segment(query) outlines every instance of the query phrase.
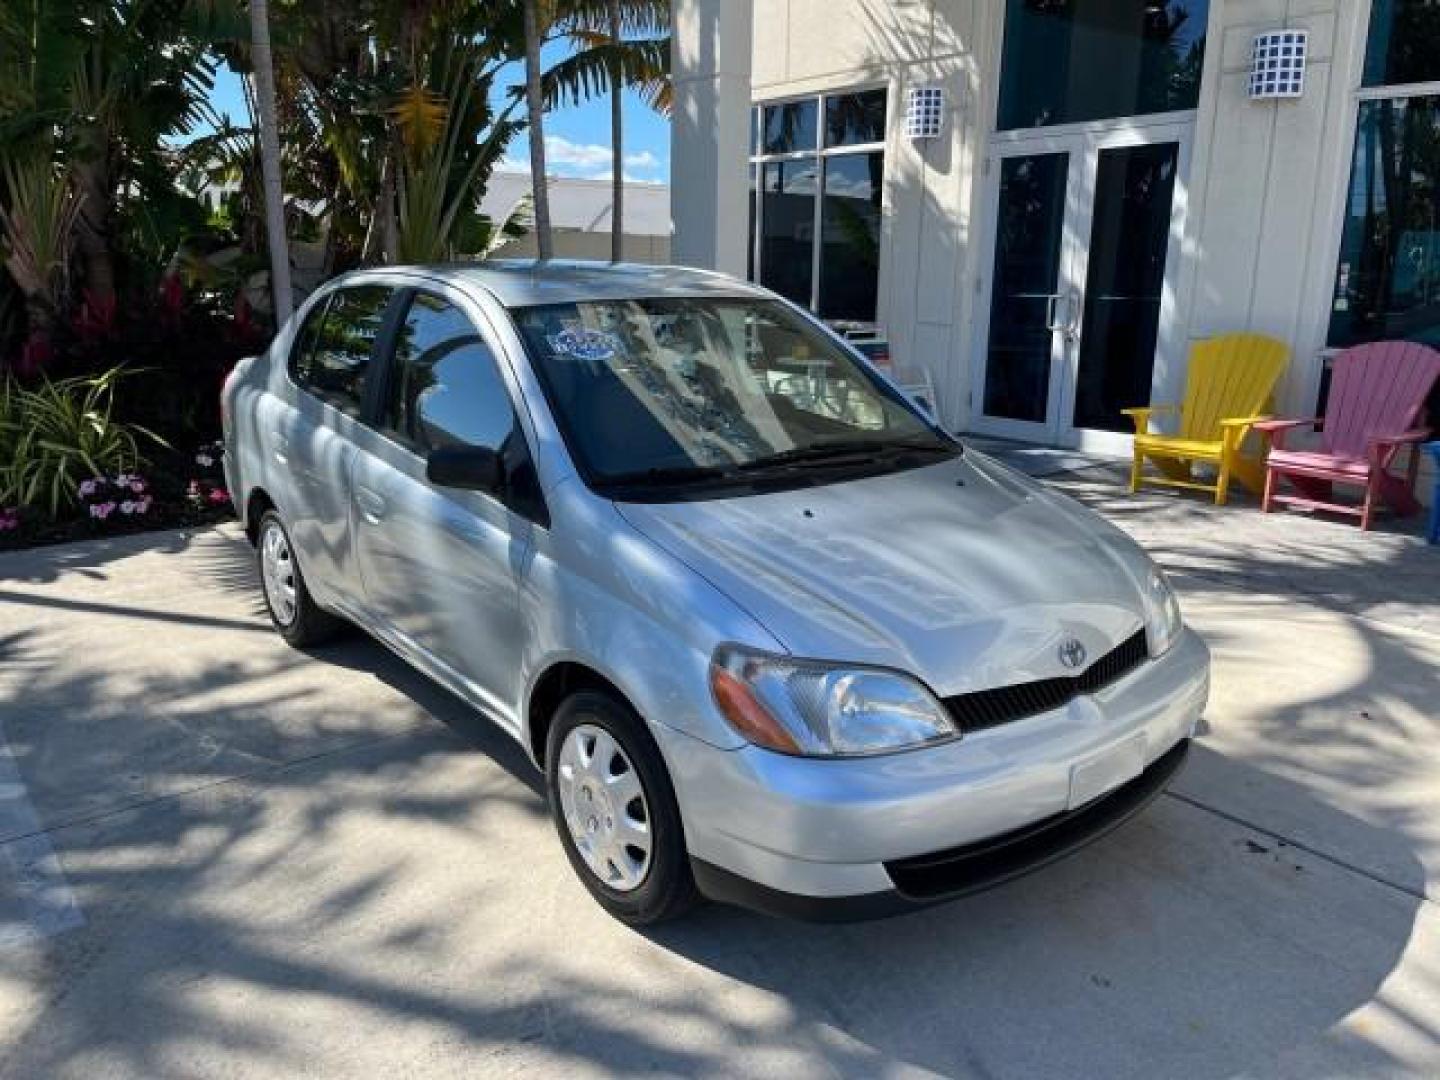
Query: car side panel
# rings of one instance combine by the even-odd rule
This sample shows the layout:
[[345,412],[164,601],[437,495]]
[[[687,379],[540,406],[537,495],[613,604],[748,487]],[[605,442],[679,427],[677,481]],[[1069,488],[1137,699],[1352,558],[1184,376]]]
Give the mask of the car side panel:
[[[552,530],[537,530],[535,550],[523,579],[521,607],[527,625],[524,669],[527,674],[526,703],[540,679],[556,662],[579,662],[595,670],[614,683],[648,722],[673,727],[713,746],[735,748],[745,744],[719,713],[709,694],[709,665],[716,638],[778,651],[780,645],[755,620],[693,572],[628,525],[612,504],[589,493],[576,479],[547,492],[554,521]],[[534,757],[544,747],[530,747]]]
[[533,525],[495,500],[477,492],[442,490],[428,484],[423,459],[378,433],[365,430],[359,437],[361,448],[354,461],[355,551],[369,611],[417,646],[463,673],[489,710],[501,716],[511,715],[522,685],[519,665],[523,641],[519,583],[533,546]]

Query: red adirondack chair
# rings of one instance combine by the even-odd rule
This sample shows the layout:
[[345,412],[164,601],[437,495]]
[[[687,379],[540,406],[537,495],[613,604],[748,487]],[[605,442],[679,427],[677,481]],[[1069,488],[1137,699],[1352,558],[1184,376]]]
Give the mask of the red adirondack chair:
[[[1418,446],[1429,432],[1417,426],[1428,394],[1440,374],[1440,352],[1410,342],[1382,342],[1350,348],[1335,358],[1320,450],[1290,450],[1285,444],[1289,431],[1322,422],[1314,419],[1260,421],[1253,426],[1274,439],[1266,463],[1267,473],[1262,509],[1268,513],[1274,503],[1332,511],[1360,517],[1362,530],[1370,528],[1378,499],[1382,499],[1404,516],[1421,510],[1414,494],[1419,460]],[[1364,500],[1359,506],[1333,502],[1332,489],[1335,484],[1364,488]],[[1411,446],[1407,473],[1400,477],[1389,470],[1406,445]],[[1277,489],[1283,477],[1299,494],[1282,496]]]

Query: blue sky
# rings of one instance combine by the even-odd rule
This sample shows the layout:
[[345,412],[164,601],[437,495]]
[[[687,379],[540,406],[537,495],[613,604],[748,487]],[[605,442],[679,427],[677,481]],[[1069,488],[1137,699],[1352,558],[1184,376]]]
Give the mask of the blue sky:
[[[609,102],[600,98],[575,107],[560,109],[546,115],[547,169],[554,175],[570,177],[610,177]],[[669,183],[670,131],[668,120],[652,111],[634,94],[626,93],[624,122],[625,174],[630,180]],[[239,125],[249,124],[238,78],[226,68],[217,73],[213,105]],[[528,138],[523,135],[511,143],[502,167],[528,171]],[[523,67],[515,63],[502,70],[496,84],[500,91],[523,80]],[[547,62],[563,54],[563,45],[547,48]]]

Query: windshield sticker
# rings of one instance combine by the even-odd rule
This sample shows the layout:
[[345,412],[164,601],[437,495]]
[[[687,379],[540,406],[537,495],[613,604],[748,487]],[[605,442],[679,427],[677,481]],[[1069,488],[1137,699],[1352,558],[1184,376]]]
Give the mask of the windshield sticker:
[[567,326],[562,331],[547,338],[550,347],[557,354],[588,363],[611,362],[622,349],[622,344],[617,335],[609,332],[576,326]]

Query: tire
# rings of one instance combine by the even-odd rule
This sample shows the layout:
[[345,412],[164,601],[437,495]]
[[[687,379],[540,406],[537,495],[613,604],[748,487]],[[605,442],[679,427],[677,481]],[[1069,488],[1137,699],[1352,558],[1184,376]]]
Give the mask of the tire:
[[[693,906],[699,898],[690,869],[681,820],[668,770],[643,720],[629,706],[609,693],[582,690],[562,702],[547,736],[546,775],[551,815],[572,868],[598,903],[615,918],[631,926],[648,926],[675,918]],[[642,820],[651,845],[642,869],[637,866],[634,824]],[[582,850],[577,834],[589,843],[589,854]],[[631,792],[638,790],[641,801],[638,809]],[[588,767],[584,758],[585,749],[592,751]],[[628,773],[638,784],[625,780]],[[606,828],[611,819],[618,827]]]
[[[256,534],[257,567],[267,611],[275,629],[292,647],[303,648],[321,644],[335,637],[343,625],[342,621],[319,608],[308,591],[288,534],[278,513],[271,508],[262,515]],[[273,566],[267,566],[267,561],[273,559]]]

